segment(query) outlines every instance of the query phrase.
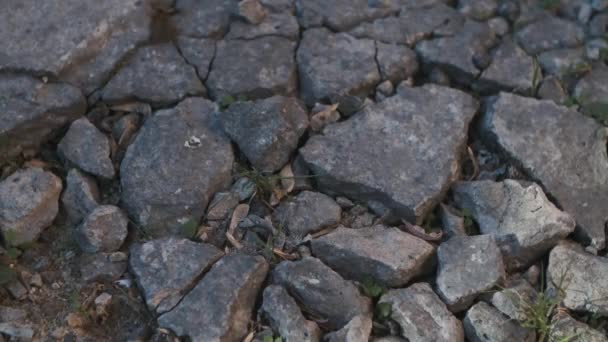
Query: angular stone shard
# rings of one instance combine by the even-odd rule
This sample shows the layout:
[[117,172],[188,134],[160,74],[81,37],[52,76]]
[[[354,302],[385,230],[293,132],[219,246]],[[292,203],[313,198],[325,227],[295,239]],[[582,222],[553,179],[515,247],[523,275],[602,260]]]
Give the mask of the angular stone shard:
[[121,164],[122,201],[125,208],[134,220],[155,235],[170,235],[179,232],[179,227],[190,220],[200,218],[214,193],[228,187],[231,181],[231,171],[234,158],[229,139],[222,132],[213,116],[217,109],[216,104],[201,98],[188,98],[172,109],[158,111],[146,121],[134,141],[129,147]]
[[15,172],[0,183],[0,227],[5,243],[10,246],[15,246],[36,241],[42,231],[52,223],[58,212],[58,202],[62,187],[61,179],[52,173],[39,168],[27,168]]
[[467,339],[473,342],[483,342],[487,341],[498,342],[510,342],[515,341],[528,342],[532,342],[536,341],[536,335],[533,331],[523,328],[516,322],[501,314],[498,310],[483,302],[479,302],[468,311],[463,321]]
[[501,312],[510,318],[517,321],[524,321],[527,317],[526,308],[527,308],[525,304],[535,303],[537,292],[528,281],[521,279],[511,284],[508,288],[505,288],[492,294],[491,300],[491,304]]
[[452,189],[456,203],[462,208],[468,210],[478,223],[481,233],[494,235],[505,257],[505,263],[508,269],[521,269],[528,266],[554,246],[562,239],[574,231],[575,225],[574,219],[568,214],[559,210],[549,201],[539,185],[533,184],[521,184],[514,180],[508,179],[502,182],[486,181],[464,182],[457,183]]
[[0,162],[4,161],[19,155],[22,151],[37,148],[67,124],[85,114],[87,103],[81,92],[75,87],[62,83],[45,83],[33,77],[8,74],[2,74],[0,78],[0,93],[2,97],[0,104]]
[[224,254],[212,245],[194,242],[187,239],[173,238],[164,238],[133,245],[130,249],[129,266],[137,281],[138,285],[142,290],[146,303],[150,309],[160,313],[166,312],[174,307],[188,290],[195,285],[199,277],[210,268],[212,264]]
[[337,273],[317,259],[309,256],[295,262],[287,261],[281,262],[272,272],[272,282],[285,287],[292,296],[298,299],[307,310],[317,316],[327,320],[326,325],[333,330],[342,328],[354,317],[360,315],[368,315],[371,311],[371,301],[362,295],[354,284],[345,280]]
[[562,209],[573,216],[577,223],[576,235],[600,250],[605,246],[605,224],[608,219],[608,159],[606,147],[608,136],[608,129],[602,127],[593,120],[582,115],[573,109],[560,106],[551,101],[543,101],[501,92],[488,106],[481,120],[481,131],[487,142],[498,147],[518,162],[533,179],[537,180]]
[[268,271],[269,266],[263,258],[259,256],[255,257],[236,254],[226,256],[219,260],[195,287],[183,299],[173,310],[160,316],[158,322],[160,327],[171,329],[180,337],[188,337],[193,341],[240,341],[245,337],[256,299]]
[[574,22],[557,17],[558,16],[547,15],[525,26],[515,33],[515,38],[521,45],[525,51],[532,55],[545,51],[560,48],[572,48],[576,47],[582,43],[584,38],[584,31]]
[[[423,87],[405,87],[395,95],[375,104],[368,106],[348,120],[326,127],[322,135],[312,136],[300,151],[301,156],[316,175],[315,180],[321,189],[342,194],[352,199],[380,203],[398,216],[420,224],[425,216],[438,202],[458,175],[460,152],[466,141],[468,126],[478,107],[478,102],[469,95],[460,91],[436,85],[427,85]],[[386,167],[387,160],[392,164],[390,168]]]
[[343,31],[351,28],[364,21],[368,21],[372,19],[384,17],[398,12],[399,8],[393,4],[380,4],[374,7],[369,0],[337,0],[329,2],[324,0],[296,0],[296,13],[301,26],[305,28],[317,27],[325,25],[335,31]]
[[364,282],[372,279],[381,284],[391,287],[403,286],[412,279],[433,272],[435,248],[427,242],[393,227],[375,226],[367,228],[355,229],[340,227],[332,232],[319,238],[312,240],[312,253],[326,264],[346,278]]
[[61,197],[61,201],[63,208],[66,212],[69,220],[72,224],[77,224],[93,210],[100,202],[100,194],[96,183],[94,179],[85,175],[76,169],[70,169],[66,178],[66,188]]
[[411,342],[423,342],[427,341],[446,342],[464,342],[464,334],[462,323],[448,310],[446,306],[427,283],[416,283],[406,288],[391,290],[380,298],[380,303],[387,303],[391,304],[391,318],[397,322],[401,328],[402,336]]

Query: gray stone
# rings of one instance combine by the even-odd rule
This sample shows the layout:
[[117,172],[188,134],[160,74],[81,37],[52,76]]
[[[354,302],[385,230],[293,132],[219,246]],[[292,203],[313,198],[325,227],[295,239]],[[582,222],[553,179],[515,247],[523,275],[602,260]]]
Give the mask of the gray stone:
[[201,217],[212,195],[216,192],[229,186],[231,182],[231,171],[234,158],[230,143],[217,126],[213,114],[217,109],[216,105],[202,98],[188,98],[172,109],[158,111],[152,117],[148,118],[134,141],[129,147],[121,165],[122,204],[134,220],[154,234],[169,235],[178,231],[180,226],[189,220]]
[[410,342],[464,342],[464,334],[462,324],[448,309],[427,283],[416,283],[406,288],[390,290],[380,298],[380,303],[391,303],[391,318],[397,322],[401,328],[401,334]]
[[285,228],[286,232],[290,238],[297,240],[304,238],[308,234],[313,233],[326,227],[338,224],[341,218],[341,207],[330,197],[321,193],[309,191],[303,191],[292,199],[284,201],[277,207],[273,215],[273,220],[276,224]]
[[452,192],[457,205],[469,211],[478,224],[481,234],[493,234],[502,251],[506,267],[510,270],[526,268],[575,230],[575,221],[570,215],[558,209],[548,200],[541,187],[534,183],[528,184],[521,184],[514,180],[507,179],[502,182],[487,181],[461,182],[452,187]]
[[368,342],[369,340],[372,329],[372,318],[368,315],[359,315],[352,318],[349,323],[339,330],[327,334],[323,337],[325,342]]
[[608,314],[608,258],[599,256],[595,256],[586,252],[579,246],[572,243],[562,243],[554,248],[549,255],[549,264],[547,271],[548,286],[563,291],[563,305],[567,308],[576,311],[584,311],[604,315]]
[[77,229],[76,234],[76,239],[81,249],[87,253],[110,252],[117,251],[123,243],[128,233],[128,221],[127,217],[120,208],[112,205],[101,205],[92,210]]
[[[593,119],[584,117],[573,109],[558,106],[551,101],[541,101],[502,92],[487,108],[481,120],[482,136],[490,143],[496,145],[508,155],[518,161],[528,175],[539,181],[547,192],[563,210],[574,216],[578,226],[577,230],[578,236],[590,242],[595,248],[602,249],[605,244],[604,226],[608,216],[608,160],[606,154],[606,142],[608,131],[597,124]],[[565,140],[563,132],[568,132]]]
[[419,65],[418,64],[416,53],[408,47],[394,44],[387,44],[380,42],[376,42],[376,48],[377,50],[376,57],[381,76],[383,80],[389,80],[395,84],[414,76],[418,70]]
[[371,313],[371,301],[366,297],[362,296],[357,288],[350,282],[345,280],[337,273],[316,258],[306,257],[298,261],[283,261],[272,271],[272,283],[284,286],[293,297],[297,298],[306,311],[326,321],[326,325],[329,329],[334,330],[342,328],[354,317],[360,315],[367,315]]
[[358,38],[367,38],[390,44],[404,44],[413,46],[421,40],[435,36],[452,35],[461,28],[464,22],[464,17],[453,8],[443,4],[438,4],[430,6],[402,10],[398,17],[392,16],[380,19],[370,22],[365,22],[351,30],[349,33]]
[[593,13],[593,9],[590,4],[584,3],[580,6],[580,8],[578,12],[577,18],[580,23],[584,24],[588,23]]
[[433,67],[429,73],[428,78],[429,82],[444,86],[449,87],[451,83],[450,78],[445,72],[438,67]]
[[472,342],[510,342],[515,341],[528,342],[532,342],[536,341],[536,336],[534,332],[523,328],[516,322],[503,315],[496,309],[483,302],[480,302],[469,309],[463,322],[467,339]]
[[239,148],[255,168],[265,172],[274,172],[280,170],[289,160],[292,153],[296,150],[300,138],[308,126],[308,119],[307,110],[298,99],[279,96],[255,101],[239,101],[232,104],[219,117],[222,126],[227,135],[238,144]]
[[84,174],[76,169],[70,169],[66,178],[66,188],[61,197],[61,201],[63,208],[68,216],[68,220],[73,224],[78,224],[96,207],[100,204],[100,197],[98,188],[94,179]]
[[243,201],[249,198],[254,194],[256,190],[256,186],[253,181],[246,177],[242,177],[236,180],[231,188],[231,192],[238,195],[239,201]]
[[198,75],[201,80],[205,80],[208,75],[211,63],[213,61],[216,51],[216,41],[212,39],[200,38],[195,38],[183,36],[178,36],[176,43],[180,53],[187,62],[189,64],[195,67]]
[[591,37],[603,37],[608,31],[608,13],[599,13],[594,16],[588,25],[588,32]]
[[357,39],[346,33],[334,33],[324,28],[316,28],[304,31],[297,53],[297,57],[300,79],[301,94],[304,101],[311,106],[316,102],[321,102],[335,96],[346,95],[367,95],[381,79],[375,59],[376,50],[373,41],[368,39]]
[[270,10],[272,12],[294,12],[295,10],[295,1],[293,0],[261,0],[262,5],[266,8]]
[[496,17],[491,19],[490,18],[487,23],[490,28],[497,36],[504,36],[508,33],[510,29],[509,22],[505,19],[501,17]]
[[216,261],[224,254],[214,246],[203,243],[197,243],[186,239],[174,238],[164,238],[133,245],[130,250],[129,266],[142,292],[149,309],[161,313],[168,311],[173,308],[211,266]]
[[251,24],[255,25],[259,24],[263,21],[267,14],[267,12],[262,5],[259,0],[241,0],[238,4],[238,9],[237,14]]
[[299,39],[299,26],[296,17],[290,12],[285,11],[278,13],[269,13],[262,22],[256,25],[254,25],[241,21],[231,21],[230,30],[226,36],[226,39],[253,39],[265,36],[280,36],[295,41]]
[[592,328],[586,324],[576,320],[564,312],[559,312],[557,315],[553,316],[551,323],[552,324],[549,338],[556,341],[563,341],[563,340],[575,342],[608,342],[608,337],[601,332]]
[[568,96],[559,78],[554,76],[549,76],[544,78],[540,85],[538,89],[537,94],[541,99],[552,100],[557,104],[561,104],[565,102]]
[[467,236],[464,217],[453,208],[440,202],[439,207],[439,213],[444,236],[447,240],[448,239],[454,236]]
[[83,115],[86,109],[86,100],[78,89],[69,85],[61,83],[45,83],[33,77],[8,74],[2,74],[0,78],[0,93],[2,97],[0,104],[0,163],[17,156],[25,150],[36,149],[55,135],[65,125]]
[[373,342],[409,342],[409,341],[403,338],[396,336],[386,336],[382,337],[378,337],[371,340]]
[[512,284],[508,287],[494,293],[492,295],[490,300],[492,305],[505,315],[516,321],[523,322],[528,318],[525,304],[531,304],[536,302],[537,291],[526,280],[520,279]]
[[239,203],[240,199],[238,194],[231,191],[232,192],[217,192],[214,196],[207,209],[205,217],[206,220],[215,221],[219,221],[227,219],[231,216],[233,211]]
[[502,283],[505,277],[505,270],[500,249],[491,235],[480,235],[476,236],[455,237],[441,244],[438,249],[438,269],[436,282],[438,294],[453,312],[459,312],[467,309],[479,295]]
[[7,306],[0,306],[0,321],[5,322],[19,321],[23,320],[27,318],[28,314],[26,310],[22,308],[15,308]]
[[539,54],[537,59],[545,74],[555,75],[561,77],[576,74],[579,68],[586,65],[585,54],[585,48],[575,48],[573,49],[557,49],[543,52]]
[[193,341],[233,341],[242,340],[248,332],[248,324],[259,291],[266,276],[269,266],[261,256],[254,257],[236,254],[226,256],[219,260],[196,286],[183,299],[173,310],[160,316],[158,322],[160,327],[171,329],[180,337],[188,336]]
[[573,22],[554,16],[546,16],[525,26],[514,34],[516,38],[526,52],[533,55],[544,51],[562,48],[573,48],[579,46],[582,42],[584,38],[584,33],[582,29]]
[[473,19],[482,21],[486,20],[490,18],[496,13],[498,6],[498,0],[459,0],[458,3],[458,10],[463,14]]
[[378,283],[391,287],[397,287],[405,285],[412,279],[433,272],[435,258],[435,248],[425,241],[412,235],[405,233],[394,227],[376,226],[368,228],[355,229],[340,227],[329,234],[311,241],[313,255],[347,279],[353,279],[362,282],[372,279]]
[[[89,94],[104,83],[116,66],[128,53],[147,40],[150,34],[150,19],[146,13],[145,3],[138,0],[113,0],[107,1],[85,0],[72,0],[41,3],[35,0],[6,3],[0,16],[0,30],[3,34],[0,40],[4,42],[3,51],[0,55],[0,70],[23,70],[35,73],[49,73],[82,89],[85,94]],[[50,93],[43,96],[53,98]]]
[[483,93],[489,93],[496,92],[500,90],[511,91],[522,93],[528,93],[542,77],[541,73],[536,66],[533,58],[529,56],[510,38],[505,38],[494,54],[491,64],[483,72],[474,86]]
[[297,86],[297,71],[294,56],[296,43],[281,37],[263,37],[258,39],[248,40],[228,40],[218,42],[216,55],[206,82],[211,98],[219,100],[228,95],[236,96],[240,95],[252,99],[268,97],[275,95],[283,95],[288,96],[295,93]]
[[205,94],[206,90],[196,74],[196,69],[187,63],[172,43],[166,43],[139,48],[126,65],[117,72],[103,89],[101,93],[103,101],[110,103],[120,103],[134,100],[146,102],[161,106],[175,103],[188,96],[193,96]]
[[326,105],[319,103],[315,103],[315,104],[311,111],[310,120],[310,128],[315,132],[322,131],[324,127],[335,122],[339,121],[341,117],[339,112],[337,109],[340,104]]
[[11,280],[6,284],[4,286],[12,298],[19,301],[23,300],[27,297],[28,291],[28,290],[16,276],[15,278]]
[[17,340],[32,340],[35,333],[34,328],[31,324],[26,323],[8,322],[2,322],[0,325],[0,333],[1,333],[10,337],[12,341],[13,339]]
[[[457,176],[460,152],[466,141],[468,126],[478,107],[477,101],[467,94],[457,90],[434,85],[426,85],[422,87],[407,87],[379,103],[368,106],[348,120],[326,127],[323,135],[313,135],[299,152],[316,176],[315,180],[321,189],[338,193],[355,200],[376,202],[381,204],[398,216],[419,224],[426,215],[441,199]],[[390,171],[385,167],[387,160],[391,162]]]
[[124,274],[127,269],[127,261],[125,260],[113,261],[111,257],[114,253],[97,253],[95,254],[84,254],[79,257],[79,267],[81,279],[87,283],[100,282],[105,282],[110,283],[116,281]]
[[592,68],[594,69],[584,77],[578,81],[573,94],[584,108],[591,106],[595,103],[608,103],[608,67],[602,64]]
[[318,339],[315,339],[314,333],[308,328],[306,320],[296,302],[287,292],[283,287],[275,285],[270,285],[263,291],[263,301],[261,309],[261,313],[269,322],[273,330],[281,336],[285,342],[318,342]]
[[115,172],[110,155],[110,140],[100,131],[86,118],[80,118],[72,123],[69,129],[57,146],[57,150],[60,156],[69,164],[75,165],[82,170],[97,176],[109,179],[114,177]]
[[180,35],[199,38],[211,38],[218,39],[223,37],[226,33],[229,27],[230,19],[231,14],[238,4],[238,0],[177,0],[175,8],[177,13],[171,17],[172,24]]
[[326,26],[335,31],[344,31],[353,27],[362,22],[384,17],[398,12],[399,8],[393,4],[386,6],[370,6],[370,0],[337,0],[329,2],[324,0],[296,0],[296,13],[301,26],[307,28],[322,26]]
[[608,50],[608,41],[604,39],[598,38],[597,39],[587,40],[585,47],[585,55],[588,59],[593,60],[597,60],[604,59],[605,55]]
[[39,168],[20,169],[0,182],[0,229],[3,235],[5,244],[15,246],[36,241],[42,231],[52,223],[58,212],[58,202],[62,187],[61,179],[52,173]]
[[594,10],[598,11],[602,11],[608,8],[608,1],[606,0],[591,0],[591,5]]

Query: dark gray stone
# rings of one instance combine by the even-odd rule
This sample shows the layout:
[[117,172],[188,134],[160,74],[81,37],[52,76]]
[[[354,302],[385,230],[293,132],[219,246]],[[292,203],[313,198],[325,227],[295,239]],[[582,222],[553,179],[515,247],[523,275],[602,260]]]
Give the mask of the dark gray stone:
[[297,53],[301,93],[303,100],[309,105],[340,95],[367,95],[381,79],[375,59],[376,51],[373,40],[365,39],[357,39],[346,33],[334,33],[324,28],[316,28],[304,31]]
[[117,251],[123,243],[128,233],[128,221],[127,217],[120,208],[112,205],[101,205],[92,210],[77,229],[76,234],[76,239],[81,249],[87,253],[110,252]]
[[558,104],[562,104],[567,100],[568,96],[559,78],[554,76],[549,76],[544,78],[538,89],[537,94],[541,99],[551,100]]
[[608,158],[606,154],[606,142],[608,131],[597,124],[593,119],[584,117],[573,109],[557,106],[553,101],[543,101],[511,94],[502,93],[488,105],[481,121],[482,134],[488,142],[496,145],[509,156],[518,161],[528,175],[542,183],[543,187],[563,210],[574,216],[578,226],[577,230],[578,236],[589,242],[598,249],[602,249],[606,243],[604,229],[608,214]]
[[346,278],[364,282],[372,279],[378,283],[391,287],[397,287],[405,285],[413,278],[419,277],[433,272],[435,257],[435,247],[423,240],[393,227],[375,226],[367,228],[355,229],[340,227],[332,232],[319,238],[312,240],[312,254]]
[[608,31],[608,13],[597,13],[592,19],[588,25],[588,32],[591,37],[603,37]]
[[608,342],[608,337],[603,333],[595,329],[584,323],[577,321],[565,312],[559,312],[557,315],[553,316],[551,323],[552,327],[549,338],[557,341],[570,339],[574,342]]
[[180,53],[187,62],[189,64],[195,67],[198,75],[201,80],[205,80],[208,75],[211,63],[213,61],[216,51],[216,41],[212,39],[187,37],[183,36],[178,36],[176,43]]
[[[427,85],[423,87],[408,87],[398,90],[397,94],[378,103],[368,106],[348,120],[326,127],[323,135],[313,135],[299,152],[316,176],[315,180],[321,189],[338,193],[356,200],[379,203],[400,217],[419,223],[444,195],[457,176],[460,152],[466,141],[468,126],[478,107],[477,101],[467,94],[457,90],[434,85]],[[391,169],[386,168],[386,161],[391,161]]]
[[283,261],[272,271],[272,283],[284,286],[293,297],[297,298],[306,311],[325,320],[328,328],[334,330],[342,328],[354,317],[360,315],[368,315],[371,311],[371,301],[360,294],[359,290],[350,282],[345,280],[330,268],[316,258],[306,257],[298,261]]
[[285,228],[287,234],[291,239],[298,240],[303,238],[308,234],[313,233],[326,227],[338,224],[341,218],[341,207],[330,197],[321,193],[309,191],[303,191],[292,199],[284,201],[278,206],[273,215],[273,220],[276,224]]
[[97,253],[95,254],[84,254],[79,257],[79,267],[81,279],[87,283],[100,282],[110,283],[116,281],[124,274],[127,269],[127,260],[112,260],[112,253]]
[[240,341],[247,335],[249,322],[257,296],[268,271],[268,263],[260,256],[255,257],[236,254],[226,256],[219,260],[196,286],[183,299],[173,310],[160,316],[158,322],[160,327],[171,329],[180,337],[188,337],[193,341]]
[[539,54],[537,59],[545,74],[555,75],[559,77],[570,76],[580,73],[579,69],[587,65],[585,57],[585,50],[582,48],[564,49],[557,49],[543,52]]
[[498,0],[458,0],[458,10],[463,14],[473,19],[477,20],[482,21],[486,20],[490,18],[496,13],[498,6]]
[[298,99],[279,96],[250,102],[243,102],[239,101],[232,104],[227,110],[220,114],[219,119],[225,132],[239,147],[253,166],[262,171],[273,172],[280,170],[289,160],[292,154],[296,150],[300,138],[308,126],[308,119],[307,110]]
[[401,328],[401,335],[411,342],[464,342],[464,334],[462,324],[448,309],[427,283],[416,283],[406,288],[390,290],[380,298],[380,303],[391,303],[391,318],[397,322]]
[[186,239],[174,238],[164,238],[133,245],[130,250],[129,266],[142,292],[149,309],[161,313],[171,310],[196,283],[204,272],[208,270],[214,262],[218,260],[223,254],[220,250],[210,244],[198,243]]
[[214,122],[213,113],[218,110],[216,105],[202,98],[188,98],[172,109],[158,111],[146,121],[135,140],[129,147],[121,165],[122,203],[135,222],[143,226],[154,235],[170,235],[179,231],[179,227],[190,220],[200,218],[213,194],[231,184],[231,171],[234,158],[230,143]]
[[61,203],[68,217],[68,220],[73,224],[79,224],[93,209],[99,205],[100,201],[99,191],[96,183],[94,179],[84,174],[76,169],[70,169],[66,178],[66,188],[61,197]]
[[584,32],[578,25],[573,22],[554,16],[545,16],[538,20],[533,22],[523,27],[515,33],[515,37],[525,51],[533,55],[544,51],[562,48],[573,48],[579,46],[582,42],[584,38]]
[[15,246],[36,241],[42,231],[52,223],[58,212],[58,202],[62,187],[61,179],[52,173],[39,168],[20,169],[0,182],[0,229],[3,235],[4,243],[10,246]]
[[67,124],[83,115],[86,109],[86,100],[78,89],[69,85],[61,83],[45,83],[33,77],[8,74],[2,74],[0,78],[0,93],[2,97],[0,104],[0,163],[21,154],[24,150],[35,149],[48,140]]
[[438,294],[453,312],[459,312],[467,309],[479,295],[502,283],[506,275],[501,252],[492,235],[479,235],[475,236],[454,237],[440,245],[438,249],[438,269],[436,282]]
[[467,339],[472,342],[510,342],[514,341],[531,342],[536,341],[536,335],[533,331],[522,328],[518,323],[501,314],[499,311],[483,302],[479,302],[468,311],[463,321]]
[[223,37],[226,33],[229,27],[231,13],[233,12],[237,5],[239,0],[177,0],[175,8],[177,13],[171,17],[172,24],[181,35],[199,38],[211,38],[218,39]]
[[602,64],[601,64],[594,67],[592,71],[587,74],[586,76],[579,80],[575,87],[573,95],[577,98],[578,102],[585,108],[593,106],[593,104],[604,103],[608,103],[608,67]]
[[296,17],[290,12],[285,11],[278,13],[269,13],[262,22],[256,25],[255,25],[241,21],[231,21],[230,30],[226,36],[226,39],[253,39],[265,36],[278,36],[286,38],[293,41],[297,41],[299,38],[299,26]]
[[110,144],[110,140],[100,131],[86,118],[80,118],[72,123],[69,129],[57,146],[57,150],[60,156],[69,164],[75,165],[82,170],[97,176],[109,179],[114,177],[115,172],[110,155],[111,149]]
[[370,0],[337,0],[329,2],[324,0],[296,0],[296,13],[301,26],[307,28],[322,26],[326,26],[335,31],[344,31],[353,27],[362,22],[387,16],[398,12],[399,8],[394,4],[375,6],[370,6]]
[[165,43],[157,45],[143,47],[138,50],[125,66],[118,71],[100,93],[104,102],[111,103],[120,103],[134,100],[146,102],[156,105],[166,105],[175,103],[188,96],[204,95],[206,90],[196,74],[196,69],[185,61],[173,43]]
[[271,36],[248,40],[227,40],[218,42],[216,54],[206,82],[211,98],[219,100],[228,95],[236,96],[240,95],[252,99],[268,97],[275,95],[283,95],[288,96],[295,93],[297,86],[297,72],[294,55],[296,43],[285,38]]
[[454,236],[466,236],[467,234],[464,219],[465,218],[453,208],[440,202],[439,207],[439,213],[441,221],[444,237],[448,239]]
[[380,42],[376,42],[376,48],[377,50],[376,57],[381,76],[383,80],[389,80],[395,84],[414,76],[418,70],[419,66],[416,53],[408,47],[394,44],[387,44]]
[[352,318],[349,323],[339,330],[327,334],[323,337],[325,342],[368,342],[371,334],[373,321],[369,315],[359,315]]
[[233,192],[217,192],[214,196],[208,207],[206,212],[205,219],[211,221],[219,221],[227,219],[231,216],[233,211],[239,203],[240,199],[238,194]]

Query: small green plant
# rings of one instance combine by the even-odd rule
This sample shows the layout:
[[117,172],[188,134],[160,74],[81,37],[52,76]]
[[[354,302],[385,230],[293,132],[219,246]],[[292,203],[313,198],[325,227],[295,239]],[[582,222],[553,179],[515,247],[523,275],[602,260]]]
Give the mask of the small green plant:
[[263,342],[283,342],[283,341],[282,337],[278,336],[279,337],[275,337],[271,335],[267,335],[263,337]]
[[235,99],[235,97],[231,95],[227,95],[223,96],[220,100],[220,108],[222,111],[228,108],[229,106],[235,102],[240,101],[247,101],[248,99],[246,95],[240,94],[242,95],[238,95]]
[[462,218],[463,216],[465,233],[468,235],[474,235],[478,232],[476,232],[475,222],[473,218],[473,216],[470,210],[466,208],[464,208],[460,211]]
[[392,307],[391,303],[385,302],[380,302],[382,303],[377,303],[375,309],[375,316],[381,320],[385,320],[390,318]]
[[180,226],[180,231],[183,236],[190,239],[194,238],[197,234],[199,225],[198,224],[199,220],[195,217],[191,217],[191,218]]
[[542,79],[542,73],[540,65],[538,62],[537,58],[533,58],[533,70],[532,81],[532,85],[530,89],[530,96],[535,97]]
[[383,286],[377,282],[370,278],[367,278],[362,284],[362,288],[365,295],[373,299],[377,299],[383,294],[386,292],[386,287]]

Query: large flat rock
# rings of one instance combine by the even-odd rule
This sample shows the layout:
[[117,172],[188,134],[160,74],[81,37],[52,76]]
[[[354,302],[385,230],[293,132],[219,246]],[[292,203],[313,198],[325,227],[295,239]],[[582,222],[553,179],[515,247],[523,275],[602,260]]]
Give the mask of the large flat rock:
[[397,94],[379,103],[368,106],[348,120],[326,127],[322,135],[312,136],[300,151],[304,160],[316,175],[315,180],[323,191],[336,192],[356,200],[376,202],[393,211],[397,216],[419,223],[442,197],[459,173],[459,155],[466,141],[468,127],[478,107],[477,101],[469,95],[457,90],[434,85],[428,85],[423,87],[409,88],[405,87]]
[[577,231],[578,236],[600,250],[605,244],[605,224],[608,218],[608,158],[606,150],[606,141],[608,137],[608,129],[602,127],[591,118],[585,117],[573,109],[557,105],[552,101],[543,101],[501,92],[494,101],[489,103],[481,121],[481,130],[487,141],[496,146],[518,162],[531,177],[539,182],[563,210],[574,216],[577,223]]
[[179,227],[190,220],[200,218],[214,193],[229,186],[231,179],[231,171],[234,158],[232,148],[228,139],[221,131],[213,116],[217,109],[216,104],[201,98],[188,98],[174,108],[158,111],[146,121],[134,141],[129,147],[121,164],[122,203],[134,221],[143,226],[154,235],[171,235],[179,232]]

